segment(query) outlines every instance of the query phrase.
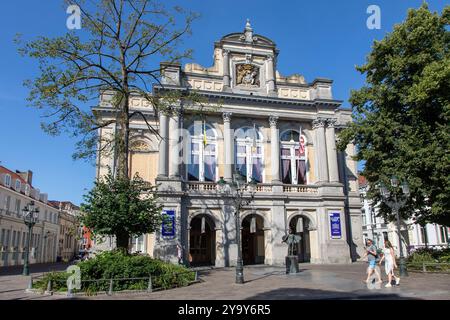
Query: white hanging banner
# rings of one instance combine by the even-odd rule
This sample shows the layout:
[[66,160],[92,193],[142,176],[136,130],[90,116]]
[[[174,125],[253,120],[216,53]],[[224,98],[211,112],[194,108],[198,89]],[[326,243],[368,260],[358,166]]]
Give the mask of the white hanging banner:
[[255,233],[256,231],[256,218],[254,217],[252,217],[250,225],[250,233]]
[[201,222],[201,233],[204,234],[205,232],[205,217],[202,217]]
[[303,232],[303,218],[299,217],[301,218],[298,218],[296,226],[296,231],[297,233],[302,232]]

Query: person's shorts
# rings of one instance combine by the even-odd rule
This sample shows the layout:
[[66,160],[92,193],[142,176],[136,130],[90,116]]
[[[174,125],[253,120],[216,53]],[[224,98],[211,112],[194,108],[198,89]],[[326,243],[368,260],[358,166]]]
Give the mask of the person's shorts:
[[369,268],[374,269],[375,269],[376,265],[376,260],[370,260],[369,263]]

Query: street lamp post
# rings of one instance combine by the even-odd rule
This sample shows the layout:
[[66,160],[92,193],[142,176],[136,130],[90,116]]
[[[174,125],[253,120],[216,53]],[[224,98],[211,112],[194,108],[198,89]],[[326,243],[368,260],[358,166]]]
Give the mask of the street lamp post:
[[254,197],[256,183],[253,179],[249,182],[245,182],[245,177],[236,172],[233,176],[232,181],[228,182],[221,177],[218,183],[218,189],[221,194],[230,198],[234,207],[235,215],[236,232],[237,252],[236,275],[236,283],[240,284],[244,283],[242,252],[241,237],[241,229],[240,212],[241,208],[251,203]]
[[25,224],[28,228],[28,237],[26,250],[25,254],[25,258],[23,270],[23,275],[28,276],[29,274],[29,254],[31,243],[31,238],[32,230],[33,226],[37,223],[38,219],[39,208],[35,208],[34,200],[33,202],[32,200],[29,204],[24,207],[22,211],[23,215],[23,219]]
[[[398,199],[397,196],[397,192],[393,192],[393,202],[391,199],[391,194],[388,188],[382,183],[380,187],[380,192],[384,203],[386,204],[392,209],[396,216],[399,247],[400,253],[400,261],[399,265],[400,269],[400,276],[408,276],[407,270],[403,253],[402,245],[399,210],[406,202],[406,198]],[[402,193],[407,197],[410,195],[409,187],[406,181],[401,184]],[[397,189],[399,186],[399,180],[394,175],[390,180],[392,188]]]

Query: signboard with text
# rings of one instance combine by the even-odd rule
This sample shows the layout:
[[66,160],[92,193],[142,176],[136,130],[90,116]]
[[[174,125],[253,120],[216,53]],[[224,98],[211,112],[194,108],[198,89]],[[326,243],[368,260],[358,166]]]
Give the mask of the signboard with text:
[[342,237],[341,224],[340,213],[336,212],[332,213],[329,213],[330,221],[330,228],[331,238],[334,239],[339,239]]
[[162,215],[162,228],[161,232],[162,236],[167,237],[175,237],[175,210],[163,210]]

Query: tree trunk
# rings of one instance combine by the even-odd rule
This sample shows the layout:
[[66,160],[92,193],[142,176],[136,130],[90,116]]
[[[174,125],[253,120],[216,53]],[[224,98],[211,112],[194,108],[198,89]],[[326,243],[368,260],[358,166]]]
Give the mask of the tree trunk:
[[118,118],[118,123],[120,127],[117,139],[118,163],[117,176],[123,178],[129,178],[129,167],[128,163],[129,155],[129,136],[130,132],[129,125],[129,98],[128,94],[125,94],[121,102],[120,110]]
[[116,243],[117,247],[119,250],[123,250],[124,252],[128,253],[129,249],[129,238],[130,238],[128,234],[124,234],[122,233],[116,235]]

